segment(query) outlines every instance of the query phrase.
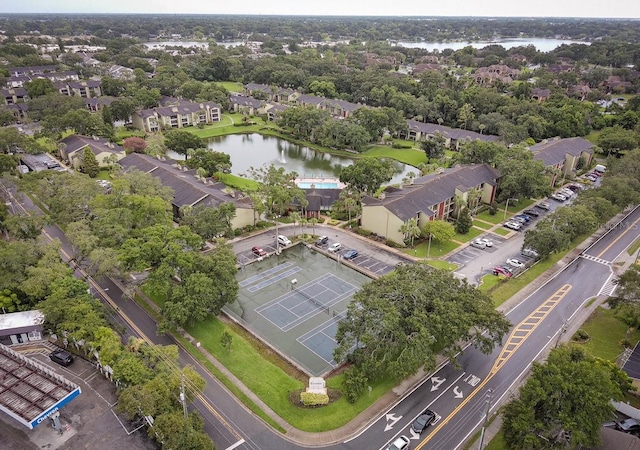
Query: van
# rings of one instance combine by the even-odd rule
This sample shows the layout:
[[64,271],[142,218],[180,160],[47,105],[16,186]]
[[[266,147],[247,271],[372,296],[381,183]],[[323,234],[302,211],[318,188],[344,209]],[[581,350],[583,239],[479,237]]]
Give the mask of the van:
[[74,360],[73,356],[68,352],[61,350],[54,350],[49,356],[52,361],[65,367],[70,365]]
[[600,173],[598,174],[603,174],[606,170],[606,166],[599,164],[597,164],[594,169],[594,171]]

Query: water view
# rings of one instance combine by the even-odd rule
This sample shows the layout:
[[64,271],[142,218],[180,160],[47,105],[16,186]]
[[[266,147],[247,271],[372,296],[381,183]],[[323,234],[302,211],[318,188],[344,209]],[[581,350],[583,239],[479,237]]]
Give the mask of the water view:
[[397,45],[408,48],[419,48],[431,51],[435,50],[442,51],[448,48],[454,50],[458,50],[468,46],[479,49],[495,44],[501,45],[507,50],[514,47],[533,45],[538,50],[542,52],[548,52],[553,50],[563,44],[568,44],[578,43],[590,45],[590,42],[572,40],[539,38],[524,38],[520,39],[514,38],[512,39],[502,39],[489,42],[490,41],[467,42],[463,41],[445,42],[397,42]]
[[[231,135],[210,138],[208,142],[208,149],[230,154],[232,166],[231,173],[238,175],[246,174],[248,169],[253,166],[257,168],[266,165],[274,164],[278,167],[284,167],[288,172],[295,171],[303,178],[337,178],[342,167],[348,166],[355,162],[351,158],[324,153],[272,136],[266,136],[255,133]],[[389,184],[399,183],[410,171],[418,174],[418,170],[412,166],[394,161],[397,172]],[[177,160],[184,160],[183,156],[169,151],[167,156]]]

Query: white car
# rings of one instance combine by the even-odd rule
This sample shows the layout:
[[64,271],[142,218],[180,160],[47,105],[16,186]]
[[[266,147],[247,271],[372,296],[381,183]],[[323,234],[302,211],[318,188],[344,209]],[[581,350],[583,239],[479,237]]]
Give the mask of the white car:
[[472,247],[480,249],[485,249],[487,246],[483,239],[475,239],[471,244]]
[[387,450],[406,450],[409,448],[410,442],[408,438],[404,436],[399,436],[388,448],[387,446]]
[[341,245],[340,243],[336,242],[332,244],[327,248],[328,253],[329,252],[336,252],[340,250],[342,246]]
[[553,193],[555,194],[551,195],[551,198],[557,201],[563,202],[567,200],[567,197],[559,193]]
[[507,228],[518,231],[519,230],[521,229],[522,225],[520,222],[513,221],[509,221],[504,224],[504,226]]
[[575,193],[572,191],[566,188],[563,188],[558,192],[562,195],[566,196],[568,198],[572,198]]
[[514,267],[518,268],[522,268],[526,265],[523,262],[515,258],[509,258],[511,259],[507,259],[506,263],[511,266]]
[[493,247],[493,241],[487,238],[483,238],[479,239],[487,246],[485,247]]
[[278,235],[277,238],[277,243],[282,246],[287,246],[291,244],[291,240],[285,236],[283,235]]

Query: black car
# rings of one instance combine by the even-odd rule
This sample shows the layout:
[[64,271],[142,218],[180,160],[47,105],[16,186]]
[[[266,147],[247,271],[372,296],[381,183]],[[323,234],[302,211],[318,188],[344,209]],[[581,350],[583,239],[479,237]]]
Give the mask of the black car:
[[412,425],[412,428],[416,433],[421,434],[424,430],[426,428],[434,421],[436,417],[435,413],[428,409],[427,409],[416,418]]
[[539,212],[532,209],[526,209],[528,210],[524,210],[523,213],[529,216],[536,217],[537,217],[541,214]]
[[322,246],[328,243],[328,239],[329,240],[327,236],[321,236],[316,240],[315,245],[318,246]]
[[65,367],[70,365],[74,360],[73,356],[68,352],[61,350],[54,350],[49,356],[52,361]]

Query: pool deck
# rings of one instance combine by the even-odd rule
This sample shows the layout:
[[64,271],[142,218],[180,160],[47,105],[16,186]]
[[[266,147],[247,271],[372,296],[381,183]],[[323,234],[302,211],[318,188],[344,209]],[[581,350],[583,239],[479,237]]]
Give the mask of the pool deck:
[[347,186],[336,178],[314,177],[306,177],[294,180],[297,186],[303,189],[311,189],[312,184],[315,189],[343,189]]

